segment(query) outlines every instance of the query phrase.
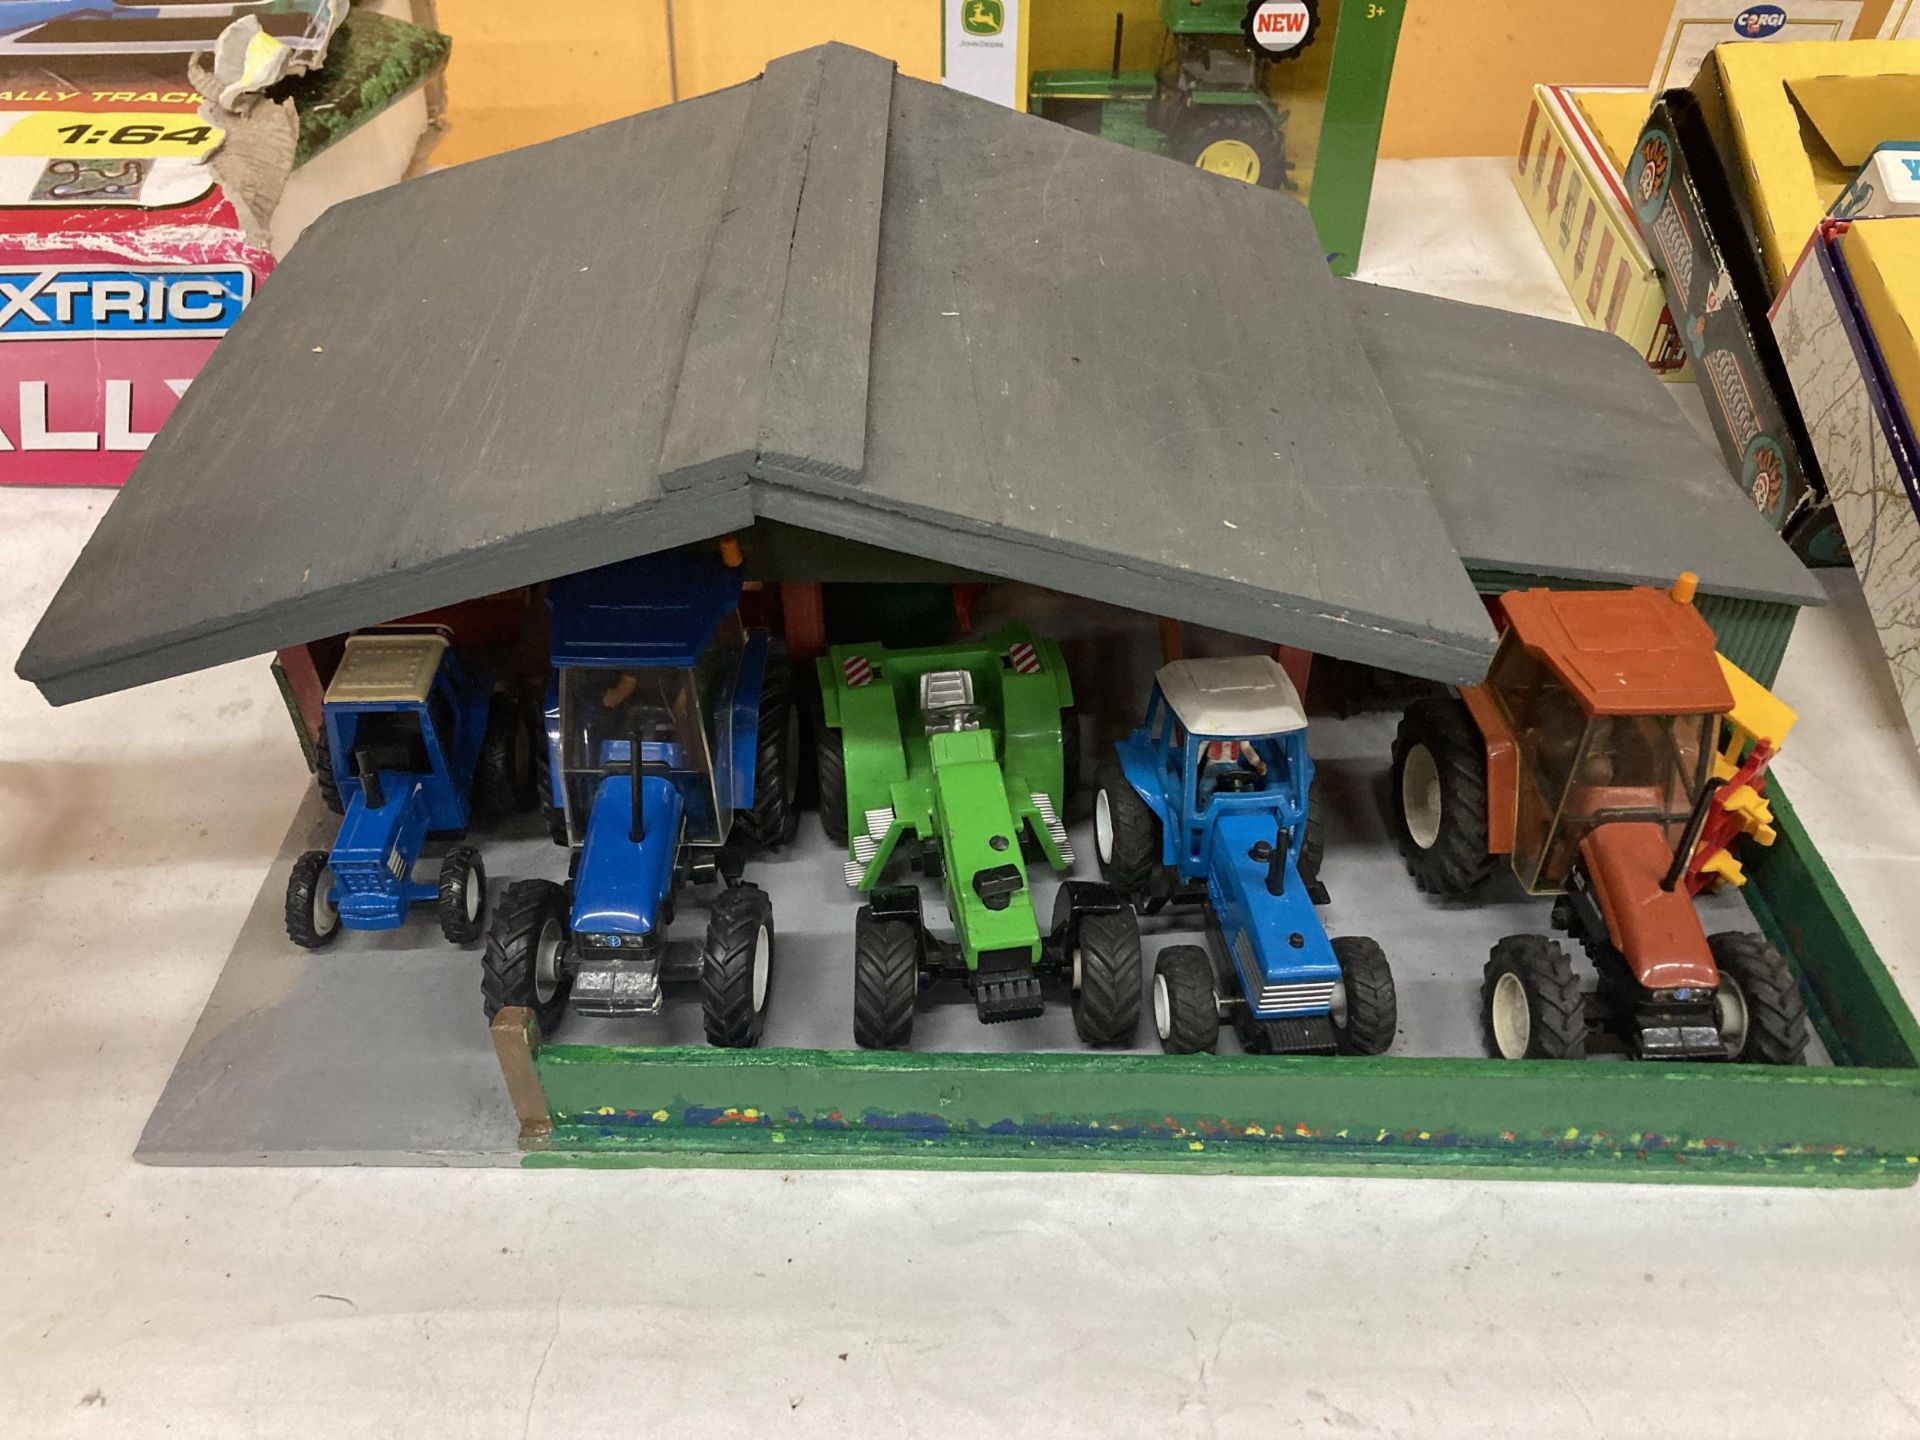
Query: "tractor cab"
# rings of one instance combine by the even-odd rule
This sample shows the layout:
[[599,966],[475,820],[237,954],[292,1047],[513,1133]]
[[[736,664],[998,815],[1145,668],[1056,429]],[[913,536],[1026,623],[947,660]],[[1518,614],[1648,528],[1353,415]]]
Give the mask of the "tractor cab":
[[1297,693],[1283,670],[1266,656],[1174,661],[1159,671],[1143,725],[1157,765],[1165,773],[1160,788],[1168,803],[1167,832],[1175,850],[1169,859],[1184,880],[1205,875],[1220,822],[1231,815],[1244,823],[1258,822],[1267,843],[1279,845],[1295,864],[1306,839],[1307,798],[1313,772],[1305,741],[1307,722]]
[[1502,605],[1509,625],[1483,688],[1468,704],[1494,707],[1497,727],[1509,734],[1516,781],[1511,853],[1515,875],[1535,894],[1564,891],[1583,849],[1607,855],[1631,845],[1643,869],[1654,849],[1666,858],[1656,866],[1656,881],[1691,836],[1714,760],[1721,716],[1732,708],[1734,699],[1715,653],[1713,634],[1691,605],[1679,604],[1662,592],[1643,589],[1613,593],[1528,591],[1506,596]]
[[389,807],[388,791],[410,793],[417,787],[427,831],[464,830],[468,816],[468,784],[487,720],[489,691],[471,683],[444,629],[396,629],[363,631],[350,637],[324,700],[325,749],[343,805],[359,796],[368,810],[379,811]]
[[[553,676],[547,706],[553,803],[563,811],[566,839],[575,846],[586,844],[597,806],[609,807],[600,822],[624,833],[632,829],[634,787],[655,779],[670,793],[675,824],[684,824],[686,842],[717,847],[729,837],[735,808],[734,699],[746,637],[737,609],[741,587],[739,572],[711,557],[672,554],[613,565],[555,581],[551,587]],[[613,809],[626,811],[627,821],[612,816]]]

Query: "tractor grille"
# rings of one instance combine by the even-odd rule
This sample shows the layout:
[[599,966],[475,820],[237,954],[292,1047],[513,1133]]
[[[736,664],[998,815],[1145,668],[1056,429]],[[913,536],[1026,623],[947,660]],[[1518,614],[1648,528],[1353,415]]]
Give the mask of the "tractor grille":
[[384,892],[388,887],[387,875],[381,869],[370,866],[365,868],[339,869],[334,870],[335,881],[344,892],[350,894],[376,894]]
[[[1261,1012],[1310,1010],[1325,1011],[1331,1006],[1335,982],[1325,981],[1294,982],[1270,982],[1261,984],[1251,995],[1255,1008]],[[1234,945],[1235,956],[1244,977],[1257,977],[1262,973],[1255,959],[1249,935],[1243,928],[1236,934]]]

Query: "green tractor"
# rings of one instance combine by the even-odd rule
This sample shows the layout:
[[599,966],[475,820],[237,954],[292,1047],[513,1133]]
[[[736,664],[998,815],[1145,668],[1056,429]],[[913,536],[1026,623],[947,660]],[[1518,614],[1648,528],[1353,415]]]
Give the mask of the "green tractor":
[[[1057,645],[1015,622],[977,640],[930,648],[893,650],[879,644],[838,645],[818,662],[822,707],[817,735],[822,820],[828,836],[847,847],[846,884],[869,897],[856,916],[855,1037],[863,1048],[906,1046],[921,989],[942,978],[962,981],[986,1024],[1036,1017],[1044,1011],[1043,978],[1058,979],[1070,987],[1076,1031],[1090,1045],[1126,1045],[1137,1028],[1143,988],[1140,938],[1132,909],[1101,882],[1065,881],[1058,889],[1049,931],[1042,933],[1029,886],[1026,862],[1038,858],[1062,873],[1074,862],[1062,815],[1081,768],[1070,680]],[[916,886],[879,884],[896,852],[929,877],[941,878],[956,938],[948,941],[929,932]]]
[[1304,49],[1317,25],[1317,5],[1304,0],[1273,6],[1292,27],[1277,53],[1251,41],[1248,0],[1161,0],[1161,19],[1168,36],[1156,71],[1121,69],[1124,14],[1116,14],[1113,62],[1109,70],[1061,70],[1034,73],[1029,86],[1031,112],[1118,143],[1170,157],[1211,172],[1269,189],[1295,190],[1284,137],[1289,112],[1274,105],[1269,84],[1272,66]]

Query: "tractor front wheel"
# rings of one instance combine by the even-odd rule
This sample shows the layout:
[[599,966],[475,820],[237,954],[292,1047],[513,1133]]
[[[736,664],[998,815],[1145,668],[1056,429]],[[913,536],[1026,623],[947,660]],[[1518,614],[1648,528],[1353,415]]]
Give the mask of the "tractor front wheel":
[[536,794],[536,768],[533,727],[524,707],[515,703],[511,697],[501,694],[492,699],[473,784],[473,808],[482,820],[497,821],[532,808]]
[[1211,1053],[1216,1047],[1220,1028],[1219,1000],[1212,961],[1205,948],[1188,945],[1164,947],[1157,956],[1152,992],[1152,1011],[1156,1032],[1163,1051],[1169,1054]]
[[1393,742],[1390,786],[1396,843],[1419,889],[1449,898],[1462,897],[1492,873],[1496,862],[1488,847],[1488,780],[1485,742],[1464,702],[1452,696],[1423,699],[1406,709]]
[[752,810],[735,817],[747,840],[764,849],[779,848],[793,838],[797,824],[796,797],[799,779],[799,717],[792,700],[790,671],[783,648],[776,646],[768,659],[759,702],[756,747],[756,761]]
[[857,911],[855,930],[855,1040],[863,1048],[880,1049],[905,1047],[911,1038],[919,981],[919,933],[912,919],[876,916],[869,905]]
[[1390,1049],[1397,1032],[1397,997],[1392,973],[1381,946],[1369,937],[1343,935],[1332,939],[1332,947],[1343,976],[1335,991],[1331,1016],[1340,1053],[1359,1055],[1380,1055]]
[[1123,908],[1115,911],[1086,913],[1076,920],[1071,941],[1073,1012],[1077,1034],[1088,1045],[1104,1047],[1131,1044],[1138,1026],[1142,986],[1142,949],[1137,922],[1131,909]]
[[1169,153],[1176,159],[1200,169],[1269,190],[1293,190],[1282,129],[1264,109],[1254,105],[1241,106],[1195,106],[1187,111],[1171,138]]
[[1105,760],[1098,769],[1094,809],[1096,852],[1103,878],[1130,900],[1145,892],[1162,865],[1162,838],[1160,821],[1128,780],[1117,758]]
[[1793,975],[1777,949],[1758,934],[1726,931],[1709,937],[1709,945],[1721,976],[1716,998],[1717,1021],[1731,1062],[1783,1065],[1804,1064],[1808,1033],[1808,1016]]
[[1584,998],[1568,957],[1558,943],[1541,935],[1516,935],[1503,938],[1494,946],[1484,970],[1482,1019],[1490,1054],[1503,1059],[1581,1059],[1585,1054],[1588,1031]]
[[462,845],[450,849],[443,859],[439,876],[437,906],[441,929],[446,939],[456,945],[469,945],[483,934],[487,900],[485,868],[477,849]]
[[725,1048],[752,1048],[761,1040],[771,984],[775,949],[771,902],[765,892],[754,886],[743,885],[721,891],[712,907],[702,955],[701,988],[704,1024],[709,1044]]
[[563,887],[547,880],[520,881],[508,888],[489,928],[483,962],[482,992],[485,1013],[489,1019],[507,1006],[522,1006],[534,1012],[544,1035],[551,1035],[563,1019],[573,983],[573,973],[566,960],[569,943],[569,909]]
[[296,860],[289,878],[285,904],[285,927],[290,940],[303,948],[318,949],[331,943],[338,935],[341,923],[333,893],[334,881],[327,851],[307,851]]

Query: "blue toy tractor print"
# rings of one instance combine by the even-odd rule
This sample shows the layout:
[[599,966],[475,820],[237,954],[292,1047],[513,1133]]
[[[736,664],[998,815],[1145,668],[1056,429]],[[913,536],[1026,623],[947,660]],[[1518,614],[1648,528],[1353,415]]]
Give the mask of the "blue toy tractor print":
[[1213,1050],[1223,1013],[1232,1017],[1246,1050],[1257,1053],[1382,1053],[1395,1037],[1397,1014],[1393,978],[1378,944],[1360,936],[1329,939],[1314,906],[1327,902],[1319,880],[1320,830],[1312,810],[1313,767],[1305,743],[1306,720],[1295,688],[1280,665],[1265,655],[1176,661],[1160,670],[1143,725],[1121,741],[1099,771],[1095,808],[1096,847],[1104,876],[1149,916],[1178,903],[1205,905],[1212,947],[1168,946],[1157,957],[1152,991],[1155,1026],[1164,1049],[1173,1054]]
[[285,918],[289,938],[308,949],[330,944],[341,930],[386,930],[401,927],[415,903],[436,903],[443,934],[454,944],[469,944],[482,935],[487,905],[484,865],[474,847],[456,844],[442,859],[437,885],[415,881],[412,873],[430,836],[463,836],[473,815],[495,820],[530,807],[534,798],[533,732],[530,717],[488,679],[469,673],[442,629],[393,627],[353,634],[325,695],[316,777],[324,799],[343,819],[331,851],[308,851],[295,862],[287,890]]
[[[738,613],[742,576],[713,553],[668,552],[565,577],[550,584],[552,678],[545,701],[546,739],[537,781],[552,837],[572,850],[571,878],[564,884],[535,879],[510,886],[489,933],[482,994],[489,1017],[508,1004],[529,1007],[549,1034],[567,1012],[614,1017],[658,1014],[670,979],[699,980],[706,1036],[716,1046],[752,1047],[761,1037],[773,973],[774,935],[770,901],[763,891],[738,879],[746,852],[783,845],[794,834],[797,728],[785,657],[766,630],[745,628]],[[717,887],[697,971],[678,967],[665,940],[678,894],[687,885]]]

